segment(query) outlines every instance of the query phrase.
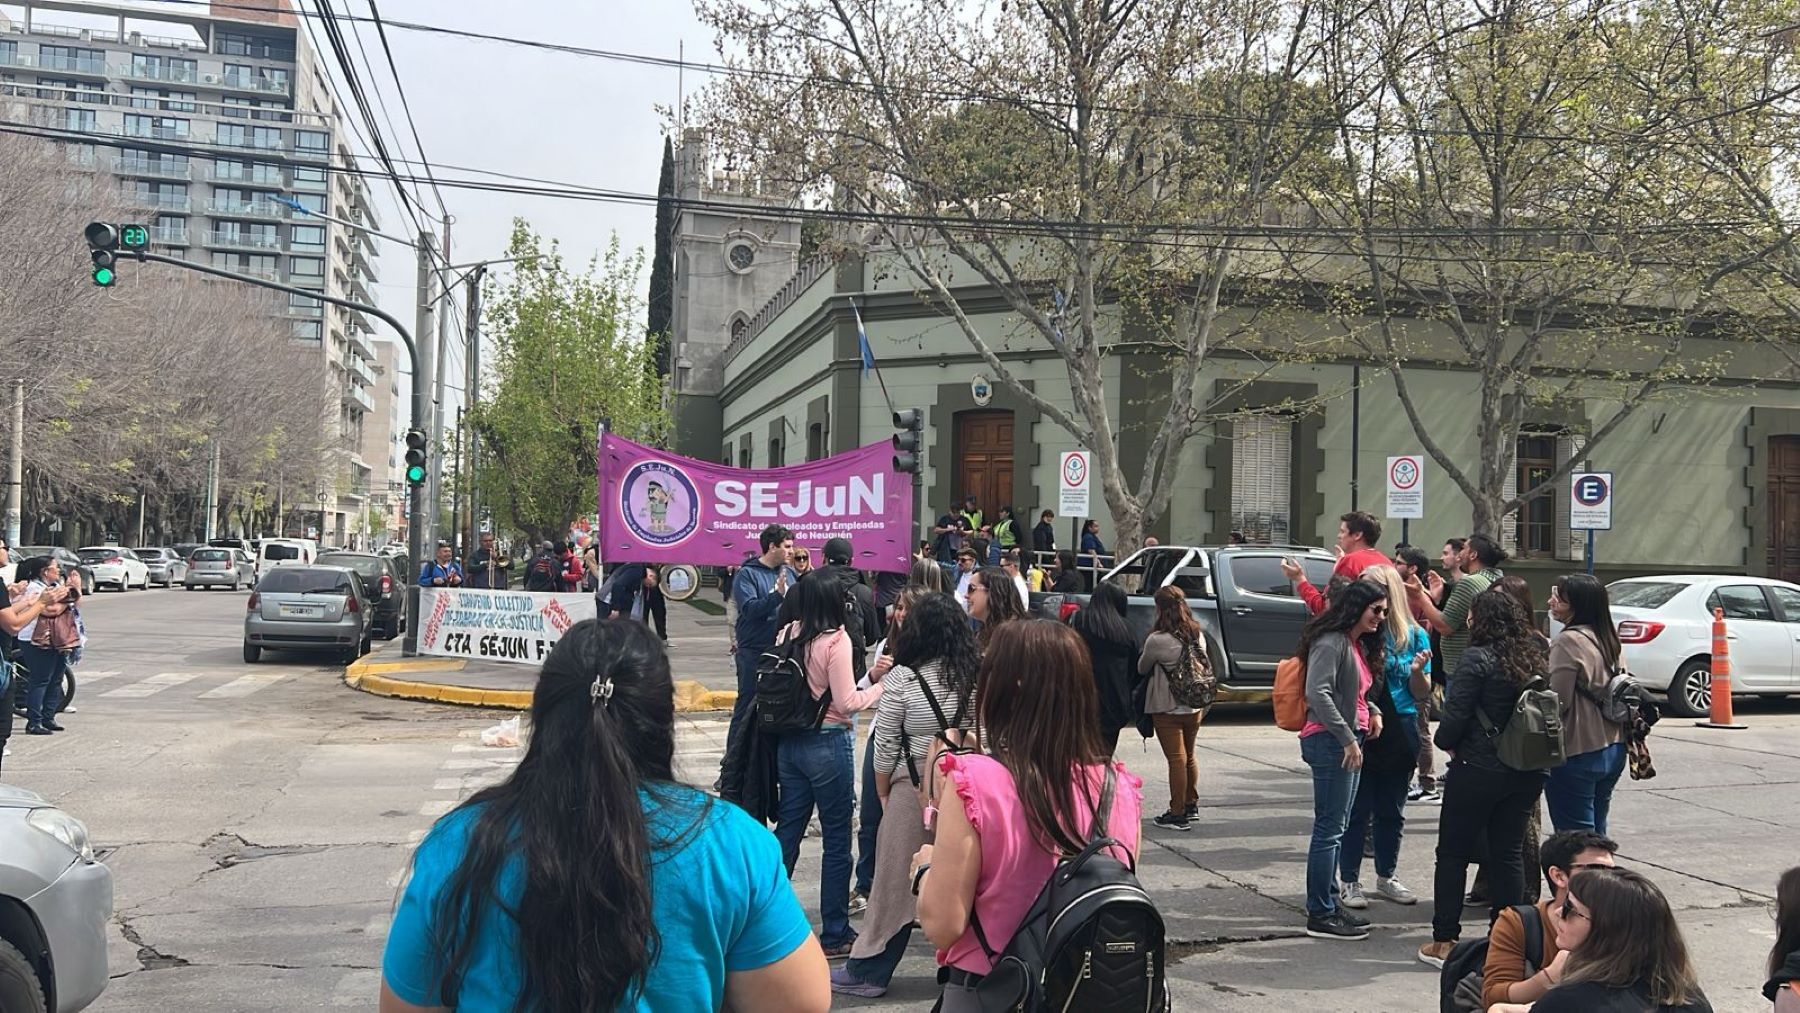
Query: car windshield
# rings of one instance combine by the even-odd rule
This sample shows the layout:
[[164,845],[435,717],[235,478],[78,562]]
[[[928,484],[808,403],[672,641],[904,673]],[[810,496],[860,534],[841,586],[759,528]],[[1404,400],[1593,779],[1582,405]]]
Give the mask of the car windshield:
[[295,546],[277,543],[263,546],[264,557],[273,561],[298,559],[300,555],[299,549]]
[[200,562],[214,562],[227,561],[231,558],[228,550],[220,549],[198,549],[192,555],[192,560]]
[[1650,581],[1619,581],[1607,586],[1611,606],[1647,609],[1660,608],[1689,586],[1685,583]]
[[113,549],[101,549],[92,548],[80,550],[79,557],[83,563],[93,563],[120,556],[119,550]]
[[323,554],[316,560],[320,565],[343,566],[353,570],[363,577],[374,578],[382,576],[385,570],[384,563],[378,557],[342,554]]
[[351,594],[350,574],[335,570],[294,567],[283,567],[271,570],[261,578],[256,589],[259,593],[291,593],[298,594],[321,593],[334,593]]
[[131,550],[138,555],[140,559],[149,560],[160,560],[164,559],[166,550],[158,548],[140,548]]

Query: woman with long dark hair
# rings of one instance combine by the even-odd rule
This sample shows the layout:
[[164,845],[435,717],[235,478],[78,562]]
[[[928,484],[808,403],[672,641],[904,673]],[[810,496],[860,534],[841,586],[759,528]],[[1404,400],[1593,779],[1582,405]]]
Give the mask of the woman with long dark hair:
[[1776,923],[1776,940],[1768,959],[1769,977],[1762,994],[1774,1004],[1774,1013],[1800,1013],[1800,865],[1783,872],[1778,882],[1775,917]]
[[1168,765],[1170,792],[1169,809],[1152,820],[1157,827],[1187,832],[1198,813],[1198,767],[1194,747],[1204,712],[1176,701],[1169,687],[1168,676],[1182,661],[1184,652],[1196,652],[1204,658],[1206,647],[1200,624],[1191,614],[1182,588],[1170,585],[1158,589],[1153,598],[1157,612],[1136,667],[1138,674],[1146,677],[1143,704]]
[[1433,939],[1419,949],[1419,960],[1439,968],[1459,937],[1468,864],[1485,853],[1488,894],[1493,916],[1526,898],[1521,847],[1530,813],[1536,809],[1545,779],[1544,772],[1514,770],[1500,760],[1493,737],[1486,732],[1477,711],[1495,728],[1505,727],[1524,687],[1535,679],[1547,679],[1547,661],[1528,611],[1511,595],[1496,586],[1476,595],[1470,613],[1470,646],[1453,674],[1434,744],[1451,755],[1439,826],[1434,883]]
[[858,690],[851,656],[855,648],[846,629],[841,580],[833,573],[816,569],[800,579],[789,599],[797,617],[782,630],[777,643],[798,642],[804,651],[804,668],[814,700],[831,697],[819,729],[782,735],[777,745],[780,809],[775,832],[791,875],[810,816],[817,808],[823,851],[820,886],[821,940],[827,956],[847,956],[857,935],[848,923],[851,868],[851,828],[855,789],[854,737],[850,715],[879,702],[883,689],[880,683]]
[[47,735],[65,730],[55,719],[62,705],[63,670],[67,660],[67,648],[33,644],[39,623],[49,621],[79,601],[80,591],[64,584],[60,565],[54,556],[29,557],[18,565],[16,582],[25,585],[13,604],[34,606],[35,612],[17,630],[17,659],[24,668],[27,681],[25,691],[28,735]]
[[919,927],[938,949],[944,985],[939,1009],[946,1013],[979,1011],[972,985],[993,968],[994,955],[970,927],[977,916],[988,945],[1004,949],[1053,870],[1059,853],[1079,851],[1088,842],[1105,781],[1111,776],[1114,792],[1105,833],[1121,842],[1133,862],[1138,851],[1142,781],[1105,757],[1097,732],[1095,693],[1085,648],[1078,634],[1062,623],[1032,620],[1004,623],[994,631],[977,678],[976,715],[986,752],[944,752],[936,766],[951,788],[940,793],[936,843],[922,847],[915,858]]
[[1054,566],[1054,575],[1050,590],[1054,593],[1065,594],[1082,593],[1082,582],[1075,554],[1072,550],[1064,549],[1056,552]]
[[942,737],[975,727],[974,695],[981,658],[965,613],[951,596],[940,593],[918,593],[894,642],[894,665],[883,679],[884,692],[876,714],[869,749],[874,758],[874,787],[882,806],[873,880],[861,932],[845,967],[832,973],[833,992],[865,997],[883,996],[906,947],[917,911],[908,876],[910,858],[928,839],[923,810],[931,753]]
[[[24,574],[17,583],[23,585],[17,598],[9,597],[9,605],[0,611],[0,664],[19,664],[14,676],[6,680],[6,689],[0,693],[0,747],[4,747],[12,732],[15,714],[14,700],[28,699],[29,677],[26,661],[14,638],[52,607],[61,603],[73,591],[68,588],[57,588],[32,595],[28,593],[33,583],[43,584],[45,564],[53,557],[41,556],[28,559],[16,567],[17,572]],[[52,681],[56,682],[60,701],[61,680],[53,676]]]
[[[1712,1007],[1702,991],[1686,944],[1666,897],[1649,879],[1634,871],[1619,869],[1594,869],[1578,872],[1571,880],[1556,931],[1556,948],[1568,954],[1559,983],[1528,1007],[1535,1013],[1711,1013]],[[1505,1003],[1494,1010],[1523,1010],[1526,1006]]]
[[829,1008],[828,968],[785,874],[774,837],[736,806],[717,804],[674,778],[673,690],[667,657],[654,635],[641,622],[586,620],[569,629],[543,664],[533,696],[530,733],[523,759],[506,781],[480,791],[440,820],[419,847],[387,940],[380,1008],[386,1013],[445,1008],[500,1010],[733,1009],[822,1011]]
[[1548,681],[1560,700],[1566,762],[1552,770],[1543,790],[1555,831],[1589,829],[1606,836],[1611,797],[1627,762],[1624,726],[1607,721],[1601,710],[1612,675],[1617,671],[1622,648],[1613,623],[1607,590],[1594,576],[1585,573],[1562,576],[1552,584],[1548,605],[1551,616],[1564,626],[1551,645]]
[[1122,587],[1109,581],[1099,584],[1087,605],[1070,617],[1069,623],[1081,636],[1088,649],[1098,700],[1098,728],[1107,756],[1115,755],[1121,730],[1134,722],[1132,692],[1138,665],[1139,646],[1127,620],[1127,597]]
[[971,575],[968,586],[968,615],[981,624],[977,640],[985,651],[995,630],[1005,623],[1026,618],[1025,603],[1020,601],[1016,586],[1004,569],[996,566],[986,566],[977,570]]
[[1300,734],[1301,754],[1313,774],[1314,817],[1307,863],[1307,934],[1313,938],[1359,940],[1368,937],[1367,922],[1341,907],[1338,877],[1341,847],[1360,776],[1365,738],[1381,735],[1381,712],[1369,705],[1368,694],[1375,674],[1383,669],[1381,630],[1390,609],[1385,588],[1371,581],[1353,580],[1328,597],[1326,608],[1303,628],[1297,655],[1305,660],[1307,719]]

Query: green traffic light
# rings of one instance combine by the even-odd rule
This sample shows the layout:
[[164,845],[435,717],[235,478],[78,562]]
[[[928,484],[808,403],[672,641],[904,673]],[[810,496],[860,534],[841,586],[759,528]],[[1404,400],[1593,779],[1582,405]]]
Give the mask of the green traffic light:
[[409,482],[415,484],[419,484],[424,482],[426,477],[426,471],[424,467],[419,465],[415,465],[408,468],[406,472],[406,477]]
[[110,287],[116,279],[115,271],[107,267],[96,267],[93,271],[92,275],[94,283],[101,287]]

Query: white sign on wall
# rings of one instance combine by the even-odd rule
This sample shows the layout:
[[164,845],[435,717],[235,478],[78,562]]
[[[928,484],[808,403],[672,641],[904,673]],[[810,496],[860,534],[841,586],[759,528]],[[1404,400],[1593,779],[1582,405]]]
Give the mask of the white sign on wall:
[[1071,518],[1088,517],[1090,508],[1091,468],[1091,453],[1083,450],[1064,452],[1060,455],[1058,486],[1058,515]]
[[1387,474],[1387,502],[1386,517],[1393,519],[1422,519],[1424,515],[1424,473],[1423,458],[1417,454],[1388,457]]

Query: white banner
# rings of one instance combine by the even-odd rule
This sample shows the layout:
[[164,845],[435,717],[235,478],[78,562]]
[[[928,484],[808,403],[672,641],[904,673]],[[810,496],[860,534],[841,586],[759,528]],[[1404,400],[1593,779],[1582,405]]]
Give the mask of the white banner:
[[578,621],[597,617],[595,596],[585,593],[560,594],[478,589],[422,588],[420,592],[421,628],[417,647],[421,653],[450,657],[540,665],[563,634]]

